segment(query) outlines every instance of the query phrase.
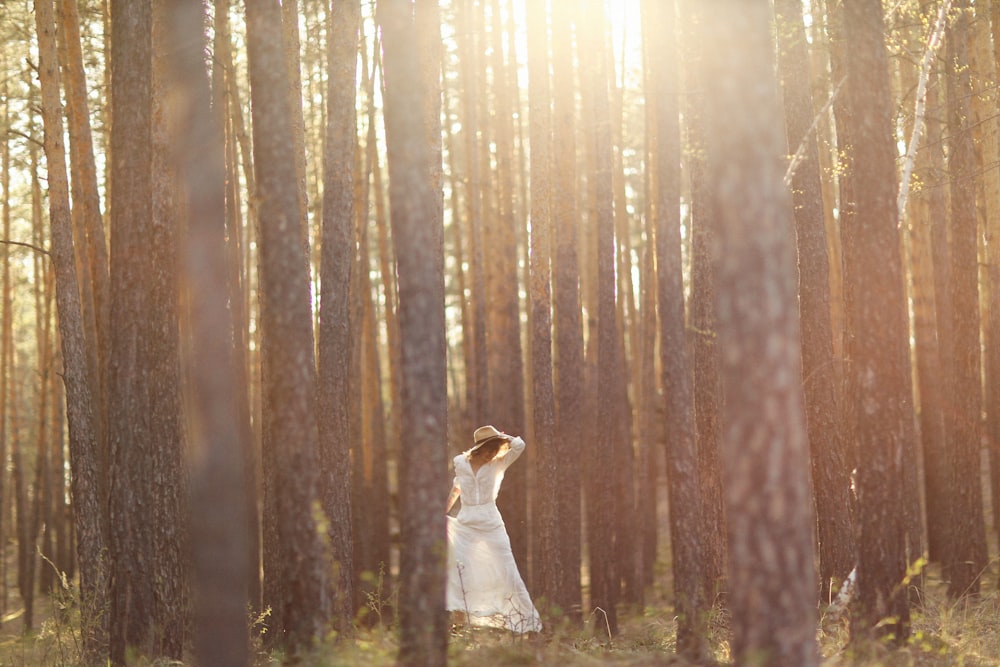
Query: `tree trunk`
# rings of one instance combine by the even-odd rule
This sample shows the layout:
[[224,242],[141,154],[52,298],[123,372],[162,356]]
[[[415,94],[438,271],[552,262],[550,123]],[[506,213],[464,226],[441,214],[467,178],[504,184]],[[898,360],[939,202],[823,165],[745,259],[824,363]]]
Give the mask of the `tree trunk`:
[[783,181],[785,136],[774,120],[781,117],[780,99],[773,73],[769,2],[712,2],[706,14],[705,82],[710,105],[705,109],[708,181],[713,184],[721,241],[718,288],[716,293],[723,396],[721,457],[724,469],[733,654],[738,665],[764,659],[770,665],[817,665],[814,552],[805,407],[803,403],[791,201]]
[[75,265],[68,184],[59,97],[59,77],[54,17],[51,4],[45,0],[35,0],[36,28],[39,40],[39,70],[42,87],[42,104],[49,191],[52,259],[56,282],[56,293],[69,427],[73,501],[75,514],[80,575],[81,629],[83,654],[87,660],[95,663],[106,659],[108,642],[108,574],[106,556],[107,534],[100,481],[100,462],[96,413],[88,378],[85,351],[85,339]]
[[266,577],[276,577],[275,598],[268,602],[277,606],[278,636],[294,654],[319,638],[327,610],[326,566],[312,508],[318,497],[318,433],[316,423],[316,375],[308,266],[301,233],[301,215],[291,112],[286,80],[288,67],[282,46],[280,8],[271,0],[251,0],[246,6],[250,77],[253,108],[253,140],[260,211],[259,263],[263,362],[262,366],[266,446],[271,452],[264,462],[273,466],[270,491],[277,542]]
[[714,604],[716,598],[725,588],[725,521],[720,474],[719,450],[721,433],[719,424],[720,392],[714,291],[719,258],[718,222],[716,212],[712,209],[711,190],[715,188],[707,180],[704,161],[704,145],[707,139],[702,116],[712,101],[705,99],[703,89],[706,85],[700,64],[705,57],[703,42],[704,19],[699,0],[684,0],[680,6],[688,28],[683,36],[685,81],[688,92],[684,111],[688,141],[688,158],[691,186],[691,244],[690,309],[688,334],[693,352],[693,389],[696,439],[698,452],[704,538],[704,566],[702,571],[708,604]]
[[[2,267],[2,310],[0,314],[0,460],[6,461],[8,453],[8,416],[10,412],[13,368],[13,317],[12,280],[9,244],[0,244],[0,260]],[[2,204],[3,239],[11,239],[11,195],[10,134],[6,133],[3,140],[2,157],[2,181],[4,196]],[[7,519],[11,516],[7,502],[8,481],[5,466],[0,466],[0,543],[6,544],[8,537]],[[7,559],[0,559],[0,614],[5,616],[7,611]],[[9,85],[5,80],[3,84],[4,114],[4,125],[10,127]],[[5,57],[1,62],[6,63]]]
[[233,121],[234,107],[240,102],[232,96],[235,74],[231,65],[231,40],[229,22],[229,0],[215,0],[212,81],[213,108],[224,131],[226,158],[225,166],[226,192],[226,240],[230,312],[232,317],[232,337],[235,380],[237,420],[241,430],[237,440],[243,448],[242,463],[244,478],[244,514],[246,518],[246,559],[247,595],[251,614],[261,610],[260,552],[260,524],[257,481],[259,470],[256,442],[251,422],[250,374],[249,367],[247,280],[243,256],[244,232],[237,158],[238,143]]
[[616,459],[619,452],[618,390],[622,379],[618,350],[619,336],[615,295],[615,236],[613,211],[612,164],[613,157],[610,130],[610,105],[604,36],[599,27],[605,24],[603,5],[596,2],[587,2],[579,24],[583,52],[590,54],[583,66],[585,74],[580,84],[584,91],[584,132],[594,167],[588,177],[588,186],[594,207],[597,251],[597,328],[591,333],[597,349],[597,385],[609,393],[598,397],[597,414],[597,429],[587,460],[588,471],[585,492],[590,563],[591,607],[602,609],[604,613],[595,619],[595,632],[609,632],[613,637],[618,631],[616,607],[620,596],[620,570],[615,545],[617,500],[624,491],[620,486],[618,467],[627,463]]
[[153,510],[147,473],[152,463],[148,389],[142,381],[143,360],[137,348],[146,332],[145,317],[150,251],[148,245],[151,222],[152,179],[151,169],[152,81],[152,3],[147,0],[136,2],[115,2],[111,6],[114,24],[112,40],[112,123],[111,154],[118,156],[113,162],[111,186],[111,319],[118,324],[112,328],[110,363],[109,425],[110,487],[110,555],[112,564],[110,624],[112,664],[123,664],[130,647],[146,654],[152,654],[151,620],[156,616],[154,583],[149,575],[153,567],[151,514]]
[[954,4],[959,11],[949,28],[947,40],[947,75],[949,147],[948,161],[951,195],[950,228],[950,301],[952,308],[952,343],[954,370],[952,404],[946,425],[949,430],[949,455],[950,547],[944,561],[944,576],[949,581],[948,594],[953,598],[979,594],[979,578],[987,565],[986,543],[980,480],[981,397],[977,233],[975,182],[976,167],[972,131],[971,92],[968,51],[968,3],[959,0]]
[[[991,496],[995,530],[1000,534],[1000,485],[1000,307],[991,298],[988,322],[986,326],[987,351],[986,360],[986,406],[987,421],[986,425],[990,456]],[[988,269],[990,296],[1000,296],[1000,251],[997,247],[1000,242],[1000,218],[993,216],[987,223],[986,234],[988,254]],[[1000,3],[990,3],[989,23],[993,46],[992,61],[993,79],[1000,70]],[[986,12],[977,6],[977,19],[987,20]],[[985,37],[984,42],[990,41]]]
[[[361,364],[364,369],[362,380],[362,413],[367,455],[362,463],[360,477],[363,488],[359,492],[370,509],[370,515],[363,523],[366,532],[355,535],[355,574],[356,578],[355,603],[359,605],[362,594],[376,593],[381,596],[391,587],[390,546],[390,506],[388,468],[389,446],[392,428],[388,422],[382,391],[382,376],[376,320],[378,296],[372,285],[368,272],[360,267],[357,271],[361,323],[360,330]],[[367,143],[360,170],[363,181],[357,184],[357,222],[360,232],[358,256],[367,263],[371,254],[368,240],[369,202],[374,197],[376,214],[374,222],[379,234],[378,243],[388,248],[384,201],[376,138],[375,71],[379,59],[375,58],[365,82],[368,110],[368,126]],[[390,406],[399,407],[391,355],[397,355],[393,273],[389,268],[388,258],[379,251],[381,280],[385,295],[384,312],[390,352]],[[360,513],[355,513],[355,526],[359,525]],[[367,59],[363,52],[362,63],[367,71]]]
[[[490,29],[494,94],[494,138],[496,146],[496,192],[498,208],[495,222],[486,226],[483,231],[485,267],[487,284],[487,349],[491,355],[489,361],[489,414],[486,420],[502,431],[521,434],[525,431],[524,372],[520,325],[521,320],[519,296],[518,255],[515,179],[513,112],[507,81],[509,64],[505,64],[500,15],[501,0],[491,0],[493,22]],[[527,492],[527,466],[517,466],[508,470],[504,482],[504,491],[498,499],[498,506],[504,518],[515,558],[522,571],[528,571]]]
[[[59,19],[66,53],[63,84],[65,89],[67,122],[69,137],[74,227],[79,230],[74,237],[78,271],[84,278],[81,282],[81,306],[84,319],[89,371],[92,377],[90,384],[93,389],[95,407],[99,412],[98,435],[102,448],[106,442],[107,414],[106,410],[109,300],[109,281],[107,247],[101,211],[93,144],[87,100],[87,87],[83,62],[78,4],[75,0],[59,0]],[[106,451],[102,459],[102,470],[106,463]]]
[[149,432],[152,470],[147,470],[152,502],[152,575],[154,583],[155,615],[151,620],[154,635],[153,654],[178,660],[183,657],[186,629],[186,526],[182,518],[188,512],[185,501],[186,491],[181,459],[185,437],[181,419],[181,396],[178,285],[178,208],[180,200],[175,166],[170,158],[174,138],[169,134],[174,112],[168,91],[169,65],[167,59],[173,48],[168,31],[166,5],[155,2],[153,10],[152,135],[152,218],[147,240],[150,264],[145,267],[149,285],[144,317],[146,330],[140,346],[140,368],[149,383]]
[[829,263],[821,186],[821,176],[817,143],[811,128],[814,116],[809,76],[809,57],[802,15],[802,4],[797,0],[778,0],[775,4],[780,74],[782,78],[788,154],[795,155],[801,150],[802,160],[795,165],[791,182],[797,243],[799,312],[802,346],[802,369],[811,461],[812,483],[816,509],[820,566],[820,601],[828,600],[831,592],[844,581],[855,564],[854,534],[850,512],[850,471],[846,450],[839,428],[840,397],[835,372],[830,302]]
[[[995,244],[1000,243],[997,233],[1000,222],[1000,170],[992,156],[1000,155],[1000,126],[993,110],[997,108],[996,69],[992,51],[989,13],[980,5],[970,26],[970,64],[975,92],[971,99],[977,179],[977,238],[986,240],[986,244],[980,246],[980,282],[981,324],[985,340],[983,363],[985,390],[983,412],[986,416],[983,435],[988,446],[991,469],[1000,473],[1000,354],[1000,307],[994,304],[993,297],[1000,297],[1000,282],[990,279],[990,272],[996,273],[997,253]],[[991,473],[991,500],[994,518],[1000,516],[1000,476]],[[1000,529],[1000,522],[994,521],[994,529]]]
[[561,552],[557,547],[559,526],[557,484],[550,481],[558,479],[555,443],[555,404],[552,369],[551,272],[552,134],[552,122],[546,10],[543,2],[529,5],[527,19],[529,75],[529,123],[531,190],[531,213],[529,305],[531,333],[533,430],[536,490],[533,529],[533,567],[536,597],[554,605],[557,594],[559,572],[563,565],[560,560]]
[[356,125],[356,69],[360,7],[354,2],[333,2],[329,18],[329,61],[328,108],[324,162],[323,220],[319,364],[320,383],[318,410],[322,468],[321,495],[327,519],[329,542],[333,550],[334,572],[331,588],[334,598],[334,620],[341,633],[349,630],[354,611],[353,574],[353,537],[351,527],[351,493],[348,377],[349,359],[355,327],[349,312],[350,304],[348,290],[356,248],[354,230],[355,219],[354,160],[357,140]]
[[649,43],[648,78],[654,122],[652,132],[654,149],[653,164],[652,212],[655,219],[655,231],[661,372],[664,400],[663,422],[668,436],[665,443],[669,521],[675,611],[678,617],[677,652],[696,662],[707,655],[706,632],[707,611],[702,578],[704,534],[701,524],[701,488],[698,477],[698,456],[695,435],[691,366],[686,334],[680,208],[681,186],[680,160],[681,150],[678,54],[674,38],[677,33],[677,4],[646,0],[643,5],[647,38],[655,34],[666,38],[658,49]]
[[479,52],[477,48],[473,0],[463,0],[458,10],[460,27],[458,46],[460,56],[462,89],[461,100],[466,178],[465,196],[470,234],[470,254],[472,325],[471,329],[473,366],[468,370],[469,395],[468,406],[470,420],[477,426],[490,420],[487,410],[488,402],[489,372],[486,340],[487,330],[484,242],[480,147],[477,133],[480,123],[478,111],[479,79]]
[[553,159],[552,204],[553,243],[552,272],[554,343],[554,385],[556,405],[555,455],[560,462],[563,484],[559,485],[558,510],[562,569],[555,602],[575,622],[579,622],[582,614],[581,569],[581,459],[578,448],[585,442],[582,428],[583,340],[579,287],[578,242],[576,232],[577,203],[576,132],[576,104],[573,68],[572,29],[572,7],[578,0],[556,0],[553,4],[552,36],[553,80]]
[[881,3],[876,0],[849,0],[843,10],[845,43],[851,45],[846,54],[845,104],[850,127],[850,143],[844,150],[851,152],[851,217],[842,223],[846,234],[845,263],[848,283],[857,286],[848,300],[848,323],[852,330],[852,381],[856,403],[858,450],[865,457],[858,465],[857,485],[859,500],[858,597],[851,624],[852,640],[859,640],[874,633],[903,643],[909,633],[909,613],[905,588],[899,586],[907,570],[902,505],[904,501],[902,466],[904,440],[908,431],[904,421],[912,418],[908,338],[900,244],[897,229],[895,151],[891,121],[891,100]]
[[378,19],[384,35],[385,113],[392,229],[397,250],[401,368],[401,425],[408,435],[399,453],[401,550],[400,573],[400,645],[398,659],[400,665],[444,665],[447,658],[447,617],[442,603],[445,587],[445,522],[441,507],[443,489],[447,488],[447,405],[443,259],[443,227],[438,206],[440,194],[433,189],[432,152],[427,142],[426,80],[421,73],[421,55],[407,1],[385,0],[378,6]]
[[[948,192],[936,183],[945,174],[941,114],[926,114],[923,144],[916,153],[912,181],[925,185],[913,191],[906,211],[910,240],[910,268],[912,284],[915,378],[919,400],[919,423],[923,461],[927,555],[931,561],[941,562],[948,543],[946,439],[944,408],[943,378],[951,373],[943,369],[940,343],[942,332],[942,307],[936,303],[935,283],[942,271],[947,276],[947,266],[935,266],[935,255],[947,258],[947,248],[935,250],[932,231],[939,221],[947,220],[944,208]],[[927,74],[925,109],[936,109],[941,104],[939,70],[933,59]],[[930,22],[938,4],[924,1],[921,10]]]
[[234,349],[234,318],[230,311],[231,282],[229,251],[226,245],[226,156],[221,122],[225,120],[224,113],[210,111],[211,96],[202,58],[205,48],[203,3],[193,0],[177,4],[169,17],[172,41],[180,46],[172,58],[176,85],[187,102],[178,109],[177,154],[181,177],[187,191],[186,232],[180,251],[183,282],[197,289],[188,289],[191,338],[186,372],[190,380],[192,414],[190,418],[191,452],[190,527],[194,604],[193,625],[195,653],[199,664],[239,667],[250,663],[247,621],[249,555],[246,514],[248,509],[243,467],[246,444],[242,441],[250,434],[239,415],[241,398]]

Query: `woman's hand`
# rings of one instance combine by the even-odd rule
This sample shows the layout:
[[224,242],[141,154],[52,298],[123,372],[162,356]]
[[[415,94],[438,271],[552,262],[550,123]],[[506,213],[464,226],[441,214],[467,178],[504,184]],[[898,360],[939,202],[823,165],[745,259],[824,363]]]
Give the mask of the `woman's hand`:
[[451,491],[447,500],[446,507],[446,514],[450,513],[451,510],[460,495],[461,491],[459,486],[455,485]]

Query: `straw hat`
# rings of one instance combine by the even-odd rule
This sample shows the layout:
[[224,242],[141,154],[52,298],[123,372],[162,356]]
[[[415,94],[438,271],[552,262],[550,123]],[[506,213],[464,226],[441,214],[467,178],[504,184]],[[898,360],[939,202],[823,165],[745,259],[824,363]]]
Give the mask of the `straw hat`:
[[486,425],[476,429],[474,433],[474,445],[469,451],[470,454],[488,442],[500,438],[506,439],[509,437],[499,431],[492,425]]

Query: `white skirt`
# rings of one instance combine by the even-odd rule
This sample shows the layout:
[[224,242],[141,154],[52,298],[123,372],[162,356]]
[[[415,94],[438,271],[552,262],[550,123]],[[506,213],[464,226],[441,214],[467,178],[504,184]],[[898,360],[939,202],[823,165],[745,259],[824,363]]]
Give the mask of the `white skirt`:
[[502,518],[494,502],[480,505],[463,505],[457,517],[447,517],[448,559],[447,610],[464,612],[472,625],[509,629],[514,633],[536,632],[541,630],[541,621],[518,570]]

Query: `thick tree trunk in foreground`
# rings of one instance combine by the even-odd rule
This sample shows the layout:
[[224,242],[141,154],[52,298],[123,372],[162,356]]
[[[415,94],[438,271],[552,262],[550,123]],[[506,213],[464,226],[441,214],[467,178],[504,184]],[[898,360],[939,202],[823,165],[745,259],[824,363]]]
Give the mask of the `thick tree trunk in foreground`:
[[447,399],[443,261],[443,227],[438,207],[439,195],[434,189],[426,127],[425,80],[421,73],[421,55],[407,1],[390,0],[379,3],[378,18],[384,34],[385,112],[391,218],[397,253],[401,363],[401,424],[407,436],[400,449],[401,560],[400,565],[400,643],[398,664],[427,667],[445,664],[447,657],[447,616],[444,610],[446,545],[442,490],[447,488]]
[[814,551],[805,409],[803,403],[791,201],[784,183],[783,136],[779,95],[773,73],[769,7],[767,0],[729,2],[712,1],[706,14],[706,79],[711,104],[706,113],[709,182],[714,183],[722,246],[717,296],[721,377],[723,386],[722,455],[729,553],[729,607],[732,613],[733,653],[737,664],[762,663],[792,667],[817,665]]
[[181,249],[182,280],[189,289],[191,343],[186,365],[192,394],[190,528],[192,563],[194,649],[198,664],[225,667],[242,667],[250,663],[247,621],[249,559],[244,480],[244,439],[249,431],[241,427],[238,406],[240,390],[237,378],[229,269],[225,236],[226,218],[225,148],[220,124],[225,115],[211,112],[209,86],[202,59],[204,50],[203,7],[198,0],[178,2],[169,18],[173,40],[180,46],[173,59],[175,81],[188,104],[178,109],[177,158],[188,197],[186,234]]

